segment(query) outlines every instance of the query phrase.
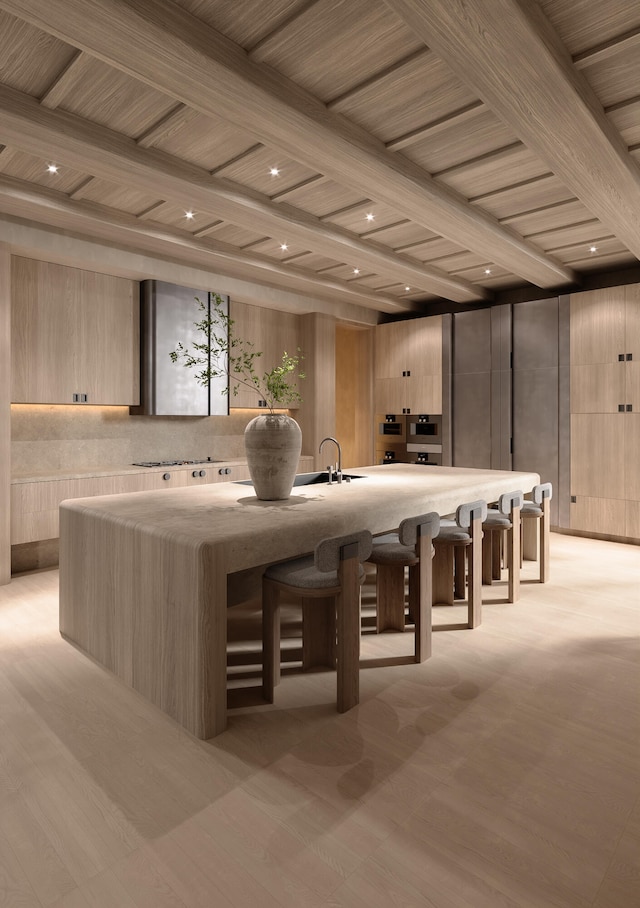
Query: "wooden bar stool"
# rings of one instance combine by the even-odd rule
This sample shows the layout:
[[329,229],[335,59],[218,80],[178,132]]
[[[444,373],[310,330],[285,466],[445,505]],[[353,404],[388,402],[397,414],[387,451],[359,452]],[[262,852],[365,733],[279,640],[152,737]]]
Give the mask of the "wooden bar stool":
[[432,512],[402,520],[397,532],[374,538],[371,554],[367,560],[376,565],[376,628],[378,633],[389,629],[403,631],[405,626],[405,567],[408,568],[408,605],[410,617],[413,621],[415,638],[414,655],[415,662],[422,662],[431,656],[431,623],[433,538],[437,536],[441,520],[437,513]]
[[433,563],[433,604],[454,605],[454,597],[460,599],[467,598],[468,608],[468,620],[466,625],[439,625],[436,629],[456,629],[460,627],[476,628],[481,622],[482,592],[482,524],[487,514],[487,503],[481,500],[460,505],[456,511],[455,520],[441,520],[439,535],[433,541],[435,552]]
[[342,536],[326,539],[317,544],[314,554],[270,566],[263,575],[263,695],[268,702],[273,702],[274,688],[280,679],[280,610],[279,595],[282,590],[303,598],[303,651],[305,634],[305,608],[331,606],[332,624],[334,628],[335,658],[337,665],[337,707],[339,712],[346,712],[359,702],[360,594],[360,587],[366,575],[361,565],[371,555],[372,537],[370,531],[364,530]]
[[499,499],[497,508],[488,508],[487,516],[482,525],[484,536],[482,545],[483,559],[482,582],[489,585],[495,580],[501,579],[501,557],[504,539],[506,535],[505,553],[508,572],[508,602],[515,602],[519,597],[520,569],[520,545],[521,537],[520,518],[524,497],[523,492],[519,490],[502,494]]
[[[539,582],[544,583],[548,581],[549,577],[550,521],[550,501],[552,497],[552,484],[548,482],[534,486],[532,493],[532,500],[525,499],[521,510],[523,543],[522,544],[522,555],[535,561],[539,551]],[[533,534],[533,541],[528,528],[533,525],[534,520],[539,521],[539,528],[538,539]]]

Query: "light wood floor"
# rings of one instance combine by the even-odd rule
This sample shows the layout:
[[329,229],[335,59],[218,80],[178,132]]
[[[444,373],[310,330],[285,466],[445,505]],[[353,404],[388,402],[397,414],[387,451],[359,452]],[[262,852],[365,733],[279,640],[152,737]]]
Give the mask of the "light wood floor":
[[[57,570],[22,575],[0,590],[0,906],[73,908],[224,908],[228,906],[502,908],[631,908],[640,904],[640,721],[637,644],[640,621],[640,548],[552,535],[552,581],[545,586],[524,582],[519,603],[505,604],[505,584],[487,589],[482,627],[434,634],[434,655],[428,662],[362,671],[360,706],[342,716],[334,711],[335,677],[331,672],[285,674],[274,704],[234,709],[225,735],[200,743],[61,639],[57,631]],[[239,609],[231,633],[235,681],[251,690],[251,670],[240,664],[256,625],[255,609]],[[411,650],[411,635],[364,636],[363,649],[368,656]]]

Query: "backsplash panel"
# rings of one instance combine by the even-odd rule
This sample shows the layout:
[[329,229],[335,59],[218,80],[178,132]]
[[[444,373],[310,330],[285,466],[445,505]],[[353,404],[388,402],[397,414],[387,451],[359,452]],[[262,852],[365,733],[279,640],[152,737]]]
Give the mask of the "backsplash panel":
[[56,469],[88,469],[126,466],[136,462],[154,460],[210,458],[217,460],[244,458],[244,428],[257,412],[248,410],[233,410],[229,416],[196,417],[154,417],[130,416],[128,407],[107,407],[43,405],[11,405],[11,449],[12,475],[16,476]]

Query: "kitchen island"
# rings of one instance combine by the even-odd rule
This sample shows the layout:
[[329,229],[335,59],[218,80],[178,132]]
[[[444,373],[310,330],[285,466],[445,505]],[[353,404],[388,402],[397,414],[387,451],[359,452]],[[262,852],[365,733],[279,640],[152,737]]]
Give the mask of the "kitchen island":
[[536,473],[393,464],[351,470],[361,477],[348,483],[296,486],[289,499],[273,502],[258,501],[251,485],[232,483],[103,496],[65,501],[60,507],[60,631],[62,636],[116,675],[199,738],[210,738],[226,729],[226,610],[246,574],[269,564],[311,552],[320,539],[365,528],[376,534],[394,529],[403,518],[434,510],[442,515],[453,513],[459,503],[482,498],[492,503],[504,492],[519,489],[526,493],[541,480]]

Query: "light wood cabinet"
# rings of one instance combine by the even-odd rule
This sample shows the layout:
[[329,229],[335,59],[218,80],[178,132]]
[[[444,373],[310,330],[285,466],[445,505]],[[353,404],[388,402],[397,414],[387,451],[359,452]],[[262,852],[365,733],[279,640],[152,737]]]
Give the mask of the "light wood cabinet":
[[442,413],[442,317],[431,317],[379,325],[375,330],[374,385],[375,409],[376,413]]
[[13,257],[11,271],[12,321],[12,403],[81,403],[103,405],[134,405],[139,403],[139,311],[138,284],[131,280],[19,257]]
[[[260,376],[281,363],[284,351],[291,355],[296,355],[301,346],[299,317],[294,314],[231,301],[230,314],[233,322],[232,333],[237,338],[252,344],[255,351],[262,353],[254,362],[256,373]],[[260,408],[260,394],[240,384],[236,395],[230,390],[229,404],[231,408]],[[230,389],[233,389],[233,375],[230,375]],[[300,392],[304,397],[304,387],[300,387]],[[300,370],[304,372],[304,361]]]
[[640,539],[640,472],[637,453],[640,445],[640,285],[631,285],[573,294],[570,299],[571,504],[571,529],[633,539]]

